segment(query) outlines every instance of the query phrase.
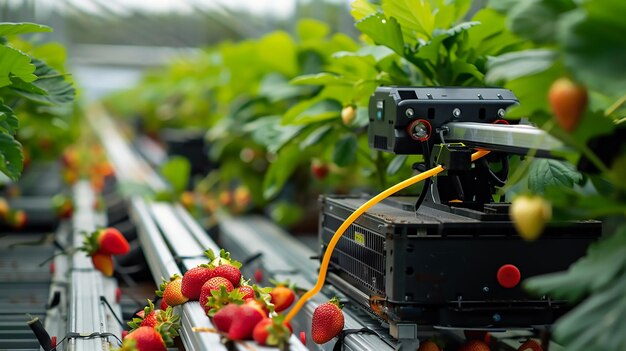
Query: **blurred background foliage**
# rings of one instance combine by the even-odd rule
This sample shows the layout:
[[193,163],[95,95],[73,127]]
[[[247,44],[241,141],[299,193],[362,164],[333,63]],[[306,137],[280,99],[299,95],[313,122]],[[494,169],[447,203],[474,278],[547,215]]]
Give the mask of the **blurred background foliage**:
[[[277,222],[295,229],[310,220],[303,230],[316,230],[318,193],[374,193],[412,174],[411,164],[421,158],[390,155],[368,149],[366,138],[367,100],[378,85],[504,86],[514,91],[522,104],[507,112],[507,119],[531,121],[565,142],[573,151],[566,155],[568,162],[515,160],[511,183],[500,192],[537,192],[552,203],[556,219],[602,219],[605,223],[605,237],[568,271],[527,281],[527,289],[538,294],[569,298],[581,304],[557,323],[553,337],[569,351],[626,349],[625,323],[626,249],[626,189],[623,181],[626,170],[623,123],[626,119],[626,25],[621,17],[626,11],[626,3],[621,0],[495,0],[487,3],[465,0],[397,0],[338,2],[258,2],[291,8],[272,7],[265,11],[250,11],[257,3],[231,8],[225,6],[205,7],[202,1],[180,2],[186,10],[147,13],[117,1],[90,1],[90,9],[81,2],[66,0],[53,4],[50,21],[59,21],[59,35],[67,46],[78,76],[90,76],[83,84],[103,83],[117,75],[116,85],[130,88],[109,95],[102,101],[135,140],[142,138],[172,148],[171,130],[194,133],[207,145],[197,153],[206,155],[207,171],[191,175],[188,191],[180,193],[180,200],[198,214],[265,212]],[[547,96],[552,83],[563,76],[585,87],[589,97],[579,127],[571,133],[555,122]],[[102,80],[85,73],[96,66]],[[116,71],[107,71],[105,65],[117,65]],[[26,1],[24,8],[35,7],[33,1]],[[165,164],[169,174],[175,174],[170,164]],[[101,97],[103,90],[86,98]],[[140,45],[129,52],[127,45]],[[136,73],[150,67],[146,74]]]

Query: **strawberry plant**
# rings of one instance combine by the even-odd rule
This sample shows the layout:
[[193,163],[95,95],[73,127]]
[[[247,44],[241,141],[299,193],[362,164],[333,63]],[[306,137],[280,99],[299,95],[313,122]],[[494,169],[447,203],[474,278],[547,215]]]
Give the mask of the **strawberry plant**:
[[[30,23],[0,23],[0,171],[13,180],[17,179],[21,173],[24,163],[23,146],[17,139],[47,144],[39,145],[39,149],[53,147],[52,139],[43,140],[54,136],[56,132],[65,135],[71,128],[68,119],[72,117],[71,109],[75,91],[63,72],[64,50],[57,44],[36,45],[19,39],[17,35],[52,31],[51,27]],[[48,136],[42,138],[40,133],[35,139],[35,133],[38,129],[37,125],[44,125],[48,127],[43,134]],[[19,133],[20,123],[24,125]]]
[[524,283],[528,289],[537,294],[579,302],[578,306],[559,320],[554,329],[554,339],[568,350],[622,350],[626,344],[621,317],[626,315],[626,262],[623,258],[626,247],[626,188],[623,183],[625,152],[624,144],[626,113],[626,65],[622,59],[626,53],[626,37],[617,33],[624,33],[626,27],[617,14],[626,12],[626,4],[619,0],[593,1],[522,0],[491,3],[507,16],[507,24],[515,34],[530,41],[531,45],[524,50],[489,58],[486,82],[511,88],[520,100],[520,105],[508,111],[507,118],[527,117],[571,147],[572,151],[564,155],[570,163],[551,160],[527,161],[520,169],[527,171],[525,177],[518,177],[517,189],[528,189],[551,203],[554,219],[606,219],[605,236],[590,248],[586,256],[570,267],[568,271],[531,279]]

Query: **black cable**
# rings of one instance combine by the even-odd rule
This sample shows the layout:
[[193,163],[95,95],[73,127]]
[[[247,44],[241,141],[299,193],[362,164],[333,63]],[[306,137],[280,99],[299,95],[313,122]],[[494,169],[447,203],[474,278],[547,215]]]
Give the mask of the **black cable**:
[[256,253],[251,255],[242,261],[242,266],[246,266],[263,256],[263,254],[262,252],[258,252]]
[[342,332],[338,335],[338,339],[333,348],[333,351],[339,351],[343,350],[344,341],[347,336],[360,333],[371,334],[376,335],[380,337],[376,332],[366,327],[359,329],[348,329],[342,330]]
[[100,301],[104,303],[108,308],[114,317],[123,329],[125,326],[125,325],[117,315],[107,300],[104,296],[100,296]]
[[86,335],[79,333],[71,332],[66,334],[63,338],[54,345],[53,345],[48,349],[43,350],[50,351],[55,351],[57,347],[67,340],[70,339],[90,339],[100,337],[100,338],[105,337],[114,337],[118,342],[120,346],[122,344],[122,340],[114,334],[108,332],[100,333],[96,332]]

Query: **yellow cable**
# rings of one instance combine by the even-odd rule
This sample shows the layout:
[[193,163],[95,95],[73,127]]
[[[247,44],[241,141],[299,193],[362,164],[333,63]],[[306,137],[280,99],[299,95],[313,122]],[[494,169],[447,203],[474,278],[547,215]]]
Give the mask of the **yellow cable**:
[[[444,170],[443,166],[438,166],[403,181],[385,190],[363,204],[348,217],[337,230],[331,239],[326,250],[321,263],[318,279],[314,287],[305,293],[297,302],[287,315],[284,322],[290,321],[300,310],[307,301],[321,290],[324,284],[330,259],[337,243],[347,228],[361,215],[376,204],[395,193],[405,188],[428,178],[436,175]],[[480,150],[472,154],[471,159],[473,161],[482,157],[490,152],[486,150]]]

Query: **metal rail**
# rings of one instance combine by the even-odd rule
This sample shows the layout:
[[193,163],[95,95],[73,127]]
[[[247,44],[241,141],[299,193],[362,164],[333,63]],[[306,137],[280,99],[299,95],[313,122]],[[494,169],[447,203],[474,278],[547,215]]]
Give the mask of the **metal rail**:
[[[207,261],[203,256],[204,251],[209,248],[215,251],[220,249],[181,206],[168,203],[152,202],[139,197],[133,197],[130,201],[129,214],[138,231],[138,236],[145,256],[156,284],[161,283],[161,277],[167,278],[174,274],[178,274]],[[165,183],[129,145],[115,128],[111,120],[102,109],[93,109],[88,115],[88,119],[101,140],[117,175],[119,181],[129,181],[147,184],[154,190],[160,190],[168,187]],[[192,327],[201,327],[214,328],[198,302],[189,302],[180,307],[182,314],[181,338],[186,350],[228,350],[221,341],[218,333],[193,332]],[[265,350],[252,342],[236,343],[235,348],[242,351],[253,349],[258,350]],[[293,335],[290,341],[292,350],[307,350]]]
[[[121,316],[121,311],[114,294],[118,284],[115,279],[106,277],[94,268],[90,258],[84,252],[76,252],[72,258],[70,285],[69,313],[67,327],[69,333],[77,333],[84,335],[95,333],[111,333],[121,338],[122,327],[117,322],[115,316]],[[82,234],[106,225],[105,215],[96,213],[93,207],[95,196],[87,181],[79,181],[73,189],[75,208],[73,219],[73,246],[78,247],[82,245]],[[70,338],[68,342],[68,350],[83,350],[88,351],[101,350],[105,351],[118,343],[108,337],[101,337],[97,336],[92,338]],[[104,298],[114,310],[115,317],[103,301]]]

